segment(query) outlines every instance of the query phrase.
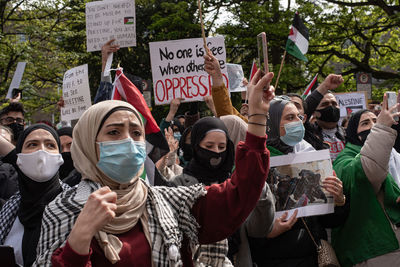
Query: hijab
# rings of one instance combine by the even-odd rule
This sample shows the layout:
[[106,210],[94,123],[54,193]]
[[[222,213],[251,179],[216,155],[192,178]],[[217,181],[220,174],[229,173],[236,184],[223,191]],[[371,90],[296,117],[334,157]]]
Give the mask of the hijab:
[[[201,183],[209,185],[216,182],[220,183],[229,178],[234,164],[234,145],[228,135],[228,131],[224,123],[219,118],[209,117],[204,117],[196,122],[193,126],[191,133],[191,143],[193,150],[193,156],[191,160],[184,169],[183,172],[196,178]],[[227,141],[226,148],[226,155],[217,169],[212,169],[204,165],[199,156],[199,151],[202,149],[199,145],[209,131],[221,131],[225,133]]]
[[[63,165],[61,165],[59,171],[60,179],[63,180],[74,170],[73,162],[71,157],[71,153],[69,152],[63,152],[61,153],[64,161]],[[64,136],[68,136],[72,138],[73,127],[64,127],[57,130],[59,137]]]
[[281,96],[276,96],[270,103],[269,114],[269,118],[267,122],[268,127],[267,128],[267,133],[268,137],[267,141],[267,145],[275,148],[282,152],[282,153],[287,154],[293,152],[293,147],[286,144],[280,139],[280,124],[284,108],[288,104],[292,102],[289,97],[285,95]]
[[230,137],[234,144],[235,149],[240,141],[244,141],[246,136],[248,126],[246,122],[236,115],[227,115],[225,116],[221,116],[220,118],[224,123],[228,130],[229,137]]
[[349,120],[348,125],[346,129],[346,141],[351,143],[355,145],[363,146],[365,144],[359,138],[357,131],[359,125],[360,119],[363,113],[370,112],[370,111],[366,109],[362,109],[364,110],[360,110],[352,114]]
[[139,178],[143,171],[144,167],[134,176],[129,184],[122,185],[109,178],[96,166],[99,158],[96,152],[96,142],[97,136],[102,126],[108,117],[113,113],[120,110],[126,110],[130,111],[137,117],[144,132],[144,124],[138,111],[130,104],[122,101],[112,100],[107,101],[103,101],[92,106],[83,114],[74,128],[73,133],[73,142],[71,148],[71,153],[75,168],[82,174],[82,179],[87,179],[98,183],[102,186],[109,186],[112,191],[116,192],[117,196],[117,209],[115,218],[102,228],[95,236],[107,259],[113,264],[120,260],[119,253],[122,247],[122,242],[114,235],[125,233],[134,227],[140,219],[145,235],[151,246],[146,209],[147,188],[143,181]]
[[[59,180],[58,171],[49,181],[43,182],[37,182],[28,177],[16,166],[16,169],[18,173],[18,179],[19,191],[21,195],[21,201],[18,213],[18,217],[21,223],[24,227],[24,233],[22,241],[22,251],[24,263],[25,266],[30,266],[35,261],[36,255],[36,247],[39,240],[43,212],[47,204],[51,202],[62,190]],[[42,129],[50,133],[56,141],[60,152],[61,152],[60,140],[55,130],[51,127],[45,124],[35,124],[25,129],[20,135],[16,144],[16,154],[21,153],[23,145],[27,136],[35,130]]]

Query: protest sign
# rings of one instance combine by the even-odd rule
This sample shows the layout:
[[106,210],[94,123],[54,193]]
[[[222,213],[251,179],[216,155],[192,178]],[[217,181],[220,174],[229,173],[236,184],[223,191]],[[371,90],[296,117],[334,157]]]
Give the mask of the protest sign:
[[[205,51],[202,38],[188,39],[160,42],[154,42],[150,43],[150,53],[153,82],[153,92],[156,105],[169,104],[174,98],[184,98],[183,102],[202,101],[204,96],[211,94],[211,90],[212,84],[211,79],[204,69],[204,59]],[[207,45],[211,52],[219,61],[225,84],[229,86],[227,75],[226,60],[226,54],[224,41],[224,37],[215,37],[207,38]]]
[[340,111],[340,117],[346,117],[347,115],[362,109],[366,109],[367,97],[367,92],[365,91],[360,91],[360,92],[338,93],[334,93],[334,94],[339,105]]
[[114,1],[100,1],[90,2],[86,4],[86,24],[87,46],[87,52],[100,51],[103,44],[112,39],[116,39],[115,43],[121,47],[127,47],[136,46],[136,35],[135,2],[134,0],[118,0]]
[[27,62],[18,62],[16,70],[13,77],[7,94],[6,99],[11,99],[12,97],[12,90],[14,89],[18,89],[22,80],[22,77],[25,69],[26,63]]
[[243,71],[242,66],[238,64],[235,64],[227,63],[227,70],[229,82],[229,88],[230,92],[242,92],[247,90],[247,87],[243,85],[244,74]]
[[333,196],[323,189],[321,185],[325,178],[332,175],[333,172],[329,149],[316,151],[300,153],[291,153],[287,155],[270,157],[270,169],[267,180],[270,188],[275,197],[276,218],[282,216],[285,211],[288,211],[290,217],[295,210],[299,210],[297,217],[302,217],[333,213],[334,211],[334,201]]
[[70,122],[73,120],[79,119],[82,114],[91,106],[90,90],[89,86],[88,73],[88,65],[86,64],[71,69],[67,71],[64,75],[63,82],[63,92],[64,106],[61,110],[61,120],[64,121]]

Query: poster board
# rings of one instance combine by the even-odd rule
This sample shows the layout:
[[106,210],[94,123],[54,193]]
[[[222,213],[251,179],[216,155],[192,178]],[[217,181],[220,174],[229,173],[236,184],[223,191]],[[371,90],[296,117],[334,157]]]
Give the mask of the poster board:
[[100,1],[90,2],[86,4],[86,26],[87,48],[87,52],[100,51],[102,46],[108,41],[112,39],[117,40],[113,43],[118,45],[122,48],[136,46],[136,25],[135,4],[135,0],[116,0],[114,1]]
[[91,105],[90,91],[88,75],[88,65],[86,64],[71,69],[65,72],[63,80],[63,88],[62,90],[63,94],[64,106],[61,110],[61,121],[65,121],[71,123],[71,121],[79,119],[80,117]]
[[247,91],[247,87],[243,85],[244,74],[243,70],[242,65],[236,64],[227,63],[227,70],[229,82],[229,89],[231,93],[236,92],[240,92]]
[[[184,98],[184,102],[203,101],[204,96],[211,95],[211,90],[212,84],[211,79],[204,69],[204,57],[205,51],[202,38],[186,39],[150,43],[150,53],[153,83],[153,92],[156,105],[169,104],[174,98]],[[223,36],[207,38],[207,45],[213,54],[219,61],[225,84],[229,86],[226,63],[226,54],[224,40]]]
[[340,117],[345,117],[349,114],[357,111],[362,109],[366,109],[367,107],[367,99],[368,99],[366,91],[362,91],[358,92],[338,93],[334,93],[340,109]]
[[6,99],[11,99],[12,97],[12,90],[16,88],[18,89],[22,80],[22,76],[23,76],[26,65],[26,62],[18,62],[17,66],[12,79],[8,92],[6,96]]
[[326,214],[334,212],[334,200],[332,195],[331,195],[321,187],[323,180],[327,177],[332,175],[333,172],[329,149],[323,150],[300,153],[291,153],[287,155],[278,156],[270,158],[270,169],[267,180],[270,188],[275,197],[276,218],[281,217],[286,210],[290,217],[295,210],[299,210],[297,217],[302,217]]

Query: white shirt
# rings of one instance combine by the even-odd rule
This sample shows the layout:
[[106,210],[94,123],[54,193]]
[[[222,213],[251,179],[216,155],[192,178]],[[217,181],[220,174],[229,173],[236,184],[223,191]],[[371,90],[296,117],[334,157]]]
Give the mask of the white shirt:
[[22,244],[22,241],[24,233],[24,227],[17,216],[9,233],[5,240],[4,245],[13,247],[14,249],[15,260],[17,264],[23,266]]

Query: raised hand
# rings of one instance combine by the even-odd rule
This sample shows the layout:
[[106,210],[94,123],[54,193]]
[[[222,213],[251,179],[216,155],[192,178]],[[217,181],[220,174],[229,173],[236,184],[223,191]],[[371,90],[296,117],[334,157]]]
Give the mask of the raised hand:
[[329,89],[330,90],[334,90],[340,86],[344,81],[343,77],[340,75],[333,74],[329,74],[322,83],[318,86],[317,90],[323,95],[327,93]]
[[174,138],[174,136],[173,131],[171,127],[168,127],[168,131],[167,129],[164,129],[165,137],[168,143],[170,151],[170,153],[173,152],[173,153],[178,150],[179,146],[179,141]]
[[165,120],[165,121],[169,122],[173,120],[176,114],[181,103],[184,99],[185,98],[176,98],[171,101],[170,106],[169,112]]
[[385,92],[383,99],[382,109],[377,118],[377,123],[390,127],[395,124],[399,124],[395,121],[394,117],[398,117],[400,116],[400,112],[398,112],[398,108],[399,104],[397,104],[388,109],[388,102],[387,95]]
[[70,246],[78,253],[84,255],[89,254],[90,243],[95,234],[99,231],[109,222],[115,217],[115,212],[117,208],[116,202],[117,200],[117,194],[110,190],[108,186],[100,188],[91,194],[88,199],[76,221],[68,239]]
[[204,69],[211,77],[213,82],[213,86],[221,86],[223,85],[223,81],[222,74],[219,62],[217,58],[213,56],[211,52],[204,55]]
[[115,41],[115,39],[111,39],[103,45],[101,49],[102,59],[102,70],[103,72],[109,55],[110,54],[118,51],[120,47],[118,46],[120,45],[115,45],[111,44]]

